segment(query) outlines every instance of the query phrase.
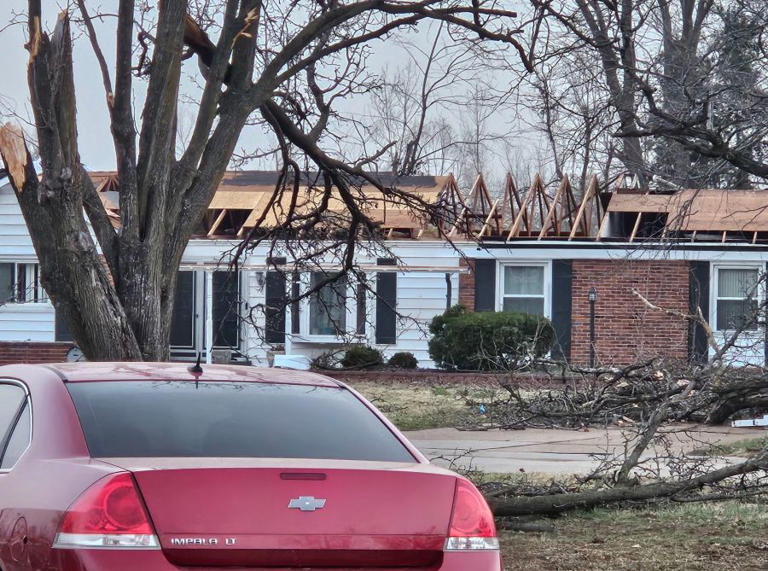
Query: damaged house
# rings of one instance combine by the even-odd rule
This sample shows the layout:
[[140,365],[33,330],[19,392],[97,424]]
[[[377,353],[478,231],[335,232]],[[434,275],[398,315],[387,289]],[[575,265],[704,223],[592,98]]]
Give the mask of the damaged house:
[[[388,353],[412,351],[422,367],[432,366],[427,349],[429,320],[458,302],[473,310],[521,311],[551,318],[558,338],[552,356],[578,363],[626,364],[655,355],[678,359],[704,359],[711,350],[707,330],[682,316],[700,313],[710,325],[713,341],[726,338],[736,327],[745,330],[729,355],[742,362],[763,363],[767,360],[764,325],[745,320],[766,297],[762,277],[768,262],[768,191],[685,190],[663,195],[623,186],[605,190],[594,177],[578,196],[567,178],[548,188],[539,176],[521,189],[510,174],[503,188],[488,188],[481,175],[470,189],[460,189],[453,176],[382,177],[383,184],[403,190],[445,212],[438,221],[414,213],[371,186],[360,188],[373,205],[367,214],[376,221],[384,247],[359,248],[356,262],[369,287],[339,281],[293,303],[285,303],[334,272],[333,260],[319,261],[315,269],[293,272],[290,250],[279,252],[258,244],[232,272],[226,262],[243,238],[278,222],[287,205],[270,200],[278,177],[275,172],[230,172],[220,185],[197,236],[190,241],[180,266],[171,340],[173,358],[192,359],[199,351],[204,357],[266,365],[274,352],[315,356],[349,342],[372,345]],[[10,184],[0,186],[0,362],[64,360],[72,347],[71,338],[40,284],[34,250]],[[113,173],[91,173],[114,224],[119,225],[118,183]],[[343,201],[332,202],[329,211],[343,213]],[[301,189],[311,201],[312,186],[307,182]]]

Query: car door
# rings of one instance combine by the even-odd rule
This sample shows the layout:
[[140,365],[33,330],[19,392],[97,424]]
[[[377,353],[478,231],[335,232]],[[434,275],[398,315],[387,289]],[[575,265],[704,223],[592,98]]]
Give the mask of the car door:
[[25,566],[27,555],[27,525],[12,486],[6,484],[17,462],[28,448],[31,441],[31,407],[28,392],[23,385],[14,381],[0,380],[0,568],[5,571]]

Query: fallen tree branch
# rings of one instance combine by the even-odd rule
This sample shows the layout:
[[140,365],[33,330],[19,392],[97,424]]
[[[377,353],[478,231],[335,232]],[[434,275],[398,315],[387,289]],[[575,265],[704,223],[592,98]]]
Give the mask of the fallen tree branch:
[[552,515],[578,509],[584,509],[632,501],[644,501],[662,498],[671,498],[683,493],[701,489],[707,486],[719,483],[735,476],[744,475],[768,468],[768,452],[765,448],[757,456],[741,463],[710,471],[692,479],[657,482],[632,486],[621,486],[592,490],[532,497],[519,497],[501,500],[495,497],[487,498],[495,516]]

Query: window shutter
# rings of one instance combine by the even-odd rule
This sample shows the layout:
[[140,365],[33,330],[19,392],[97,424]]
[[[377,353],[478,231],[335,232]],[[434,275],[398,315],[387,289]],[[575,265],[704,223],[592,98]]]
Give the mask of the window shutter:
[[[396,324],[397,275],[395,271],[391,272],[377,272],[376,294],[377,292],[376,306],[376,344],[395,344],[397,339]],[[377,259],[377,265],[395,265],[396,263],[394,259]]]
[[[709,320],[710,290],[710,262],[691,262],[689,286],[689,313],[696,314],[699,307],[705,320]],[[689,359],[694,362],[705,362],[708,357],[708,343],[706,333],[703,327],[692,321],[689,325]]]
[[239,348],[240,313],[239,284],[240,271],[214,271],[212,283],[213,289],[213,348],[220,347]]
[[66,320],[60,311],[56,307],[55,312],[55,342],[73,342],[74,340],[66,322]]
[[364,274],[359,275],[360,282],[357,284],[356,293],[356,333],[360,335],[364,335],[366,330],[367,310],[367,295],[366,278]]
[[556,342],[552,349],[552,357],[557,360],[562,360],[566,361],[570,359],[572,311],[572,260],[553,260],[552,271],[552,324],[555,332]]
[[268,343],[283,344],[285,342],[286,296],[286,278],[284,272],[274,271],[268,271],[266,275],[265,288],[265,341]]
[[[287,294],[286,287],[286,274],[276,269],[266,271],[265,284],[265,331],[264,340],[268,343],[281,344],[285,343],[285,327]],[[285,266],[286,258],[271,258],[267,260],[267,266]]]
[[474,307],[475,311],[494,311],[496,306],[496,260],[474,259],[475,289]]
[[172,313],[170,343],[171,347],[188,348],[194,348],[195,344],[194,336],[195,330],[195,271],[178,271],[177,276],[176,289],[174,297],[174,305]]

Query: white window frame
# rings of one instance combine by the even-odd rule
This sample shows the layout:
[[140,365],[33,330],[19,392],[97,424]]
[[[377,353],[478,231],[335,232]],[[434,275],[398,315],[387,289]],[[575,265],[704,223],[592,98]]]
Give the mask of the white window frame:
[[506,267],[539,267],[543,268],[543,318],[551,319],[551,312],[552,266],[551,261],[537,260],[526,261],[504,262],[501,261],[497,263],[496,304],[496,311],[503,311],[505,297],[513,297],[530,298],[539,296],[527,295],[505,295],[505,290],[504,285]]
[[[714,331],[718,333],[731,334],[736,331],[732,329],[728,329],[722,330],[717,327],[718,318],[717,309],[719,300],[740,300],[745,298],[720,298],[719,293],[719,270],[754,270],[758,272],[758,280],[765,271],[765,264],[757,262],[754,263],[732,263],[714,264],[711,266],[710,281],[711,286],[710,305],[710,322]],[[756,300],[759,308],[764,301],[766,297],[765,285],[764,280],[758,284]],[[759,322],[756,330],[743,330],[742,335],[763,337],[763,324]]]
[[[40,305],[51,306],[50,300],[41,284],[40,275],[40,264],[36,261],[4,261],[0,260],[0,264],[8,264],[13,265],[13,284],[14,298],[10,300],[0,300],[0,305],[11,305],[15,306],[28,305]],[[19,289],[19,279],[20,271],[24,272],[25,280],[25,284],[34,284],[25,286],[24,295],[24,299],[16,299]],[[35,280],[35,272],[37,269],[37,280]]]
[[[345,291],[345,322],[344,331],[334,335],[319,335],[310,333],[310,296],[301,300],[299,310],[300,315],[299,324],[299,339],[293,339],[299,342],[303,341],[317,343],[341,343],[351,337],[364,337],[356,332],[356,310],[357,304],[354,284],[347,280]],[[311,286],[311,274],[316,273],[323,273],[323,268],[307,272],[302,272],[300,276],[300,288],[306,292]],[[336,273],[341,270],[327,268],[326,273]],[[286,328],[291,327],[286,321]]]

